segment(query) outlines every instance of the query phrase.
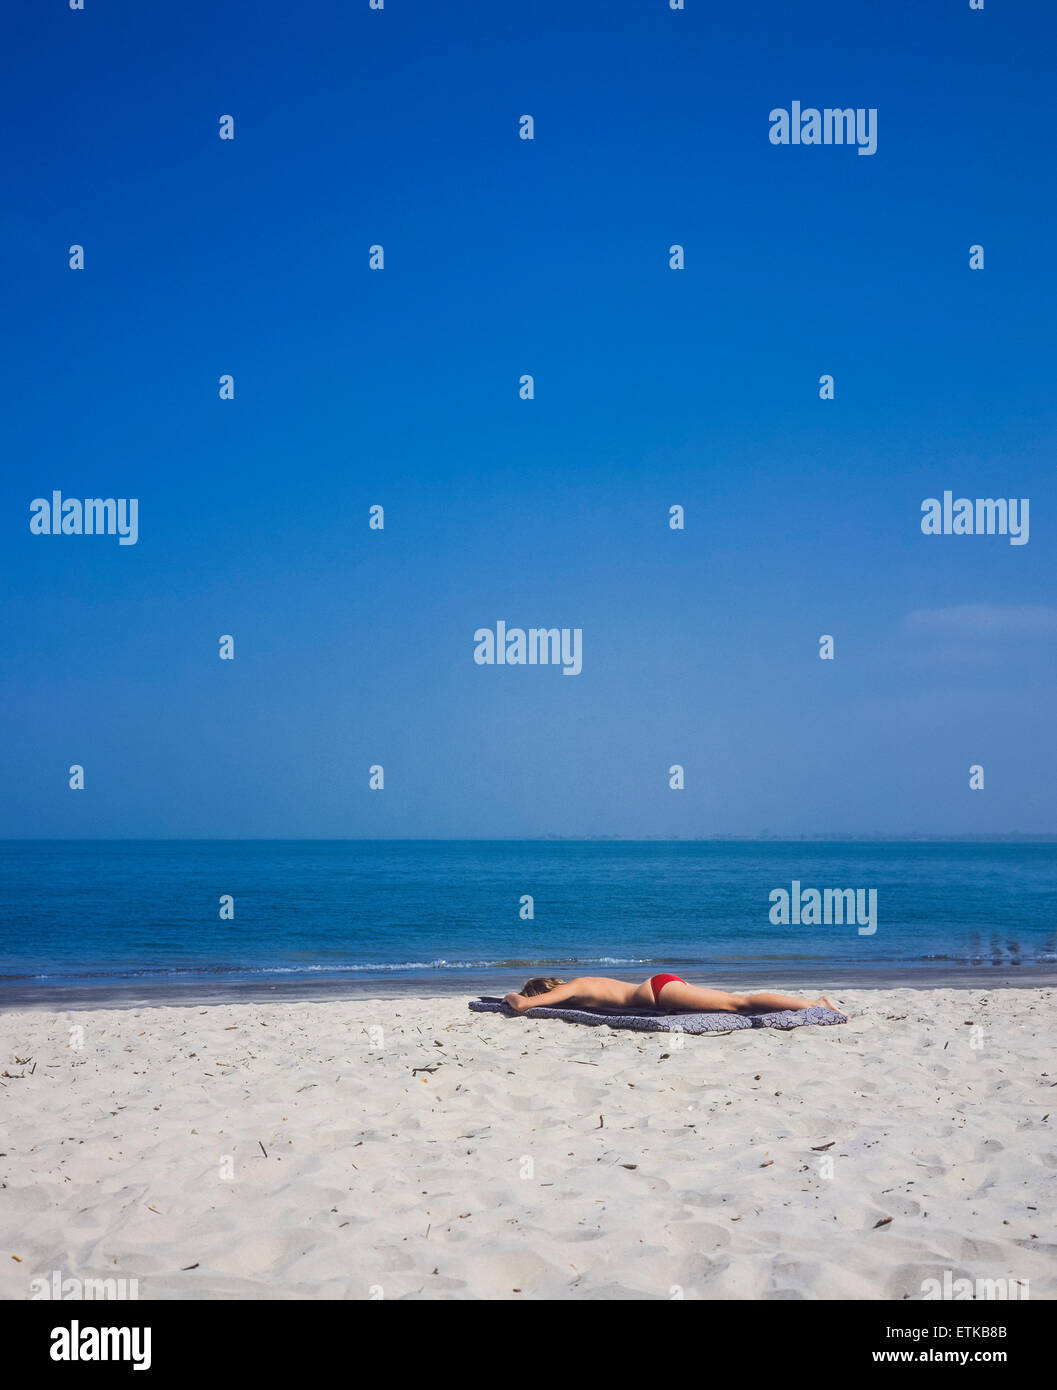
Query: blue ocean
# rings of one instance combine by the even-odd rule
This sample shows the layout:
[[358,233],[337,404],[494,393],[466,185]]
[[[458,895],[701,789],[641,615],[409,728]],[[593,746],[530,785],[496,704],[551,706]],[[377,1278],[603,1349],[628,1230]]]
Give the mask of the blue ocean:
[[[720,986],[802,980],[859,983],[1029,982],[1057,972],[1057,845],[1030,843],[631,842],[627,841],[253,841],[11,841],[0,843],[0,998],[132,986],[153,994],[191,983],[222,993],[250,982],[296,987],[340,982],[428,992],[517,984],[530,973],[605,973],[638,978],[665,967]],[[857,923],[772,922],[772,893],[835,889],[876,891],[876,929],[863,931]]]

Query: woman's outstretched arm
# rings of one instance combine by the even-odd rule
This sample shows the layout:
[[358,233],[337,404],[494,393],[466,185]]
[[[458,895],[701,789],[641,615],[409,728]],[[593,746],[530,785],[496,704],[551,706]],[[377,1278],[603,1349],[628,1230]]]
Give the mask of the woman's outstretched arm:
[[531,996],[526,996],[516,993],[511,993],[506,995],[503,1002],[508,1005],[519,1013],[523,1013],[532,1008],[540,1006],[553,1006],[574,997],[577,992],[575,987],[576,981],[566,982],[543,994]]

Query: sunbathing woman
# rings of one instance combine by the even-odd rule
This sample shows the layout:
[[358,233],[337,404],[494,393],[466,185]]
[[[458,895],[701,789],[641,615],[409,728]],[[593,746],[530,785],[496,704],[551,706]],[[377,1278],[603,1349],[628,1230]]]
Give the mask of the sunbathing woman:
[[503,1002],[521,1014],[534,1007],[559,1005],[616,1011],[622,1008],[652,1008],[667,1012],[696,1011],[716,1011],[746,1013],[782,1010],[801,1010],[817,1005],[836,1010],[836,1006],[824,995],[812,1000],[775,993],[736,994],[689,984],[676,975],[658,974],[638,985],[612,978],[580,977],[567,982],[557,978],[539,977],[528,980],[520,992],[507,994]]

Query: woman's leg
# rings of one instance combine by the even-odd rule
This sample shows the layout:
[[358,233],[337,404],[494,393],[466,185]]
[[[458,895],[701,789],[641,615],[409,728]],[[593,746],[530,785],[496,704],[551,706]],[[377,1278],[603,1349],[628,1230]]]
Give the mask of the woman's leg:
[[663,986],[658,1006],[683,1010],[706,1011],[747,1012],[789,1010],[802,1010],[818,1004],[834,1007],[824,996],[812,1000],[770,992],[747,994],[737,994],[691,985],[677,980]]

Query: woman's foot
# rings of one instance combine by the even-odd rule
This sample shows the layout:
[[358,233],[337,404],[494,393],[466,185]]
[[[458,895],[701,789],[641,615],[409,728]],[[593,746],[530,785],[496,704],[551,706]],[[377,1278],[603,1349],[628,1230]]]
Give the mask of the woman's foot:
[[823,995],[813,1002],[817,1005],[822,1005],[830,1009],[835,1012],[842,1012],[827,996]]

